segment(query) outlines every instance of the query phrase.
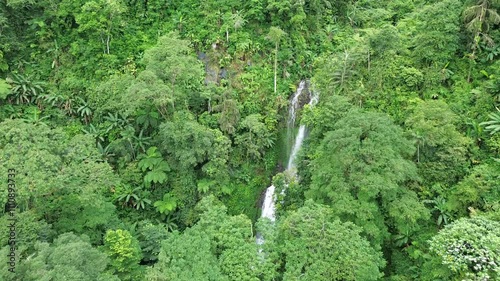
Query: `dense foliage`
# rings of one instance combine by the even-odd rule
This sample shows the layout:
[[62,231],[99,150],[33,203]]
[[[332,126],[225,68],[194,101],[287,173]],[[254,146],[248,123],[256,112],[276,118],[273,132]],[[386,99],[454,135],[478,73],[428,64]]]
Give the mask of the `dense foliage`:
[[[102,0],[7,0],[0,4],[0,203],[5,204],[0,235],[0,280],[396,280],[499,280],[500,266],[500,0],[363,0],[353,1],[331,0],[168,1]],[[311,79],[311,90],[319,94],[318,105],[299,108],[297,122],[308,126],[308,135],[296,159],[298,177],[284,172],[295,130],[287,125],[289,100],[300,80]],[[277,195],[277,221],[259,219],[263,191],[272,183],[286,192]],[[16,273],[9,272],[10,234],[11,210],[16,215]],[[15,209],[9,202],[7,183],[15,169]],[[265,237],[263,244],[256,244],[256,235]]]

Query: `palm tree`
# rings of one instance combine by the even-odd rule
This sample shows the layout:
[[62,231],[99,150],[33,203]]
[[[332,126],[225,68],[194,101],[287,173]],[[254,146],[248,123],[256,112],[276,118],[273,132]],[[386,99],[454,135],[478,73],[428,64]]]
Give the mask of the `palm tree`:
[[115,156],[115,154],[111,152],[110,144],[104,147],[102,146],[101,142],[98,141],[97,144],[97,148],[100,153],[101,153],[103,161],[108,161],[111,157]]
[[168,231],[172,232],[178,228],[177,224],[178,218],[178,216],[171,213],[167,216],[164,215],[166,214],[162,214],[162,217],[165,216],[164,223]]
[[68,116],[73,116],[75,113],[75,109],[73,105],[75,102],[74,98],[70,97],[66,98],[65,98],[62,105],[62,108]]
[[135,133],[135,129],[130,125],[125,126],[120,133],[122,138],[119,140],[122,144],[122,146],[126,147],[130,152],[130,156],[132,160],[136,158],[139,153],[145,153],[146,147],[150,145],[151,137],[146,137],[142,129],[136,137]]
[[181,35],[183,31],[183,25],[185,21],[184,22],[184,17],[181,12],[177,12],[177,14],[178,15],[174,16],[174,23],[177,27],[178,30]]
[[236,13],[234,14],[232,14],[233,26],[235,30],[240,28],[247,22],[243,15],[242,16],[241,11],[236,11]]
[[[16,104],[31,103],[37,100],[40,94],[44,92],[44,83],[36,81],[32,81],[30,77],[25,77],[19,74],[12,73],[11,76],[6,78],[6,82],[11,86],[10,93],[12,97]],[[12,99],[9,100],[12,102]]]
[[107,129],[106,132],[110,132],[112,130],[116,128],[120,129],[124,128],[127,124],[128,122],[127,118],[122,115],[122,114],[117,113],[113,114],[109,113],[108,114],[107,116],[104,116],[104,119],[110,123],[110,124]]
[[152,137],[148,137],[144,136],[143,131],[144,130],[141,130],[138,136],[132,136],[133,139],[135,144],[134,145],[134,150],[139,151],[139,147],[142,153],[145,153],[146,149],[144,148],[147,146],[149,146],[151,138]]
[[468,55],[470,59],[471,66],[469,67],[469,71],[467,81],[470,82],[470,78],[472,69],[472,66],[475,62],[476,57],[475,54],[481,40],[491,46],[495,45],[492,39],[488,34],[491,23],[496,24],[500,22],[500,16],[493,7],[491,9],[491,4],[492,0],[478,0],[476,5],[466,8],[463,13],[463,16],[466,28],[468,31],[474,34],[473,42],[471,47],[472,53]]
[[475,120],[471,120],[465,123],[468,125],[467,130],[467,136],[475,140],[476,145],[480,145],[482,141],[483,132],[483,128],[480,123],[479,123]]
[[139,110],[137,113],[136,123],[141,127],[141,129],[147,132],[149,128],[150,129],[154,129],[158,126],[159,122],[159,113],[153,110],[149,109],[150,110]]
[[62,95],[49,92],[49,93],[42,95],[41,98],[46,102],[53,106],[60,108],[64,103],[64,98]]
[[125,188],[124,192],[117,197],[117,201],[122,202],[122,207],[129,206],[127,207],[132,207],[138,210],[143,209],[145,209],[145,206],[151,204],[151,200],[148,199],[140,195],[145,195],[141,191],[141,187],[137,187],[133,189],[130,186],[126,185]]
[[138,187],[134,188],[128,185],[124,185],[126,186],[122,186],[121,193],[117,195],[116,200],[121,203],[121,204],[124,208],[125,206],[132,207],[138,210],[141,209],[145,209],[145,206],[151,204],[151,200],[150,200],[146,198],[146,194],[142,191],[142,187]]
[[100,142],[104,142],[104,133],[100,130],[97,129],[93,124],[89,124],[89,125],[88,129],[82,129],[82,132],[86,134],[88,134],[92,136],[96,139],[96,145]]
[[40,114],[41,112],[38,107],[35,107],[29,110],[25,110],[28,111],[25,113],[32,113],[26,117],[28,118],[23,118],[23,120],[29,123],[36,124],[42,124],[40,123],[46,124],[46,123],[42,121],[49,118],[49,116],[46,116],[40,117]]
[[85,124],[89,124],[92,115],[92,111],[89,106],[88,103],[81,98],[78,98],[80,102],[80,105],[77,110],[77,114],[78,112],[82,118],[83,117]]
[[241,11],[237,11],[236,13],[232,14],[229,15],[225,25],[226,29],[226,42],[229,42],[229,27],[232,25],[235,30],[242,27],[246,22],[246,21],[242,15],[241,16]]
[[57,40],[54,40],[54,47],[49,49],[46,53],[52,53],[53,60],[51,66],[52,69],[59,67],[59,61],[62,54],[62,51],[57,42]]
[[123,193],[119,194],[116,200],[122,203],[122,206],[135,206],[135,201],[139,200],[138,192],[140,189],[139,187],[133,188],[131,186],[127,185],[124,188]]
[[277,59],[279,44],[282,37],[287,34],[287,33],[278,27],[271,27],[269,32],[266,37],[268,40],[275,44],[275,49],[274,70],[274,93],[276,93],[277,89]]
[[399,247],[403,247],[404,246],[405,248],[409,246],[411,243],[411,234],[410,230],[406,230],[402,232],[393,236],[394,244]]
[[496,108],[499,113],[490,113],[489,115],[490,121],[488,121],[480,123],[481,126],[485,126],[485,130],[490,131],[490,135],[496,134],[496,133],[500,132],[500,109],[498,108]]
[[429,203],[433,205],[433,209],[432,210],[437,212],[438,216],[436,222],[438,226],[447,225],[450,218],[451,220],[452,216],[452,215],[449,211],[446,204],[446,199],[440,196],[438,196],[433,199],[429,200],[423,200],[423,203]]
[[469,7],[464,10],[463,15],[467,30],[475,34],[474,35],[473,54],[477,48],[480,38],[490,45],[493,45],[493,40],[488,34],[491,24],[496,24],[500,23],[500,16],[494,8],[491,8],[492,4],[492,0],[478,0],[476,5]]
[[145,205],[149,205],[151,204],[151,200],[147,199],[143,197],[140,197],[135,201],[134,206],[137,210],[141,209],[145,209]]
[[339,64],[340,64],[338,69],[332,73],[332,81],[339,89],[339,91],[345,89],[348,81],[350,77],[354,74],[353,66],[354,64],[354,60],[350,53],[346,50],[345,50],[342,56],[339,60]]
[[333,40],[332,39],[334,35],[336,31],[337,33],[338,28],[335,25],[329,24],[325,26],[322,31],[328,36],[329,40]]
[[[488,35],[490,28],[490,24],[496,24],[500,23],[500,16],[494,8],[490,8],[493,0],[478,0],[476,5],[466,8],[463,13],[464,20],[466,24],[466,29],[474,34],[473,42],[472,47],[472,53],[468,55],[472,64],[475,60],[475,54],[481,40],[487,43],[487,45],[492,46],[494,45],[493,39]],[[471,65],[468,76],[467,81],[469,82],[470,80],[472,65]]]

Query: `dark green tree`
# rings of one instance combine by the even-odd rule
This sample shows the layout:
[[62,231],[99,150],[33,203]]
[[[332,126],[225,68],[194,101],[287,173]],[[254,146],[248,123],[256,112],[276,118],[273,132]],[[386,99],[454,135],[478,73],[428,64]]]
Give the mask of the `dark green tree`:
[[381,253],[374,250],[366,239],[360,236],[361,229],[353,224],[340,222],[333,214],[332,209],[323,205],[316,204],[311,200],[307,200],[304,206],[286,216],[279,224],[278,236],[279,238],[276,242],[280,244],[280,249],[284,266],[283,280],[326,280],[379,280],[383,274],[379,271],[385,264]]
[[[481,217],[473,217],[471,218],[463,218],[446,227],[437,234],[430,242],[430,249],[432,254],[438,258],[433,265],[435,271],[425,272],[428,277],[424,280],[429,280],[439,278],[443,280],[495,280],[499,277],[500,263],[500,223]],[[446,268],[440,272],[440,267]]]
[[[66,233],[61,235],[51,244],[44,242],[37,242],[35,246],[35,252],[25,259],[19,261],[15,275],[6,270],[7,262],[2,262],[2,274],[3,280],[21,280],[32,281],[51,280],[56,281],[73,280],[92,281],[90,280],[117,281],[120,279],[106,271],[109,260],[104,253],[91,246],[88,236],[78,236],[72,233]],[[7,248],[2,248],[2,261],[7,255]]]
[[334,206],[333,213],[343,221],[351,221],[363,228],[363,232],[374,245],[381,245],[383,241],[389,237],[389,231],[404,231],[410,229],[418,228],[418,221],[428,218],[428,213],[408,184],[418,180],[417,170],[415,164],[409,160],[415,150],[411,141],[404,138],[402,129],[392,123],[388,117],[383,114],[367,112],[352,111],[333,125],[333,130],[327,133],[315,151],[310,162],[311,183],[309,189],[305,192],[306,198],[311,198],[323,203]]

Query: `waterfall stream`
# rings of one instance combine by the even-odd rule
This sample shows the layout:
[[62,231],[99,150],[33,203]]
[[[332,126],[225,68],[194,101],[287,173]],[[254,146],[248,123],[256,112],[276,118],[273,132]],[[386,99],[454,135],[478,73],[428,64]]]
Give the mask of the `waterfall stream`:
[[[294,129],[297,111],[301,106],[302,95],[307,93],[310,106],[314,106],[318,101],[318,97],[307,89],[308,82],[302,79],[291,101],[289,112],[288,127],[288,134],[292,134]],[[286,171],[296,175],[295,159],[306,135],[306,129],[305,125],[301,125],[295,138],[289,157]],[[275,220],[275,186],[271,185],[266,190],[264,201],[262,205],[262,213],[261,217],[265,217],[274,222]],[[264,241],[260,235],[257,235],[257,243],[261,245]],[[280,191],[283,195],[284,190]]]

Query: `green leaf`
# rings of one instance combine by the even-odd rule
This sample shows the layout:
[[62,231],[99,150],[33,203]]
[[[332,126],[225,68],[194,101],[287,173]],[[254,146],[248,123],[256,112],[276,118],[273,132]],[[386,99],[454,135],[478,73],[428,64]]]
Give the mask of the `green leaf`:
[[170,171],[170,168],[167,162],[161,159],[160,160],[154,168],[154,170],[166,172]]
[[215,181],[213,180],[203,179],[199,181],[197,185],[198,192],[203,193],[204,193],[208,192],[211,187],[215,184]]
[[157,183],[163,183],[166,181],[167,177],[166,173],[165,173],[161,171],[151,171],[147,173],[144,179],[145,182],[148,183],[152,183],[150,182]]
[[11,87],[4,79],[0,79],[0,99],[5,99],[8,95],[10,93],[10,89]]
[[157,147],[153,146],[154,147],[150,147],[147,151],[146,153],[148,157],[157,157],[160,155],[157,152]]
[[176,198],[167,193],[163,196],[163,200],[154,202],[154,205],[159,213],[166,214],[167,214],[175,209],[177,206]]

